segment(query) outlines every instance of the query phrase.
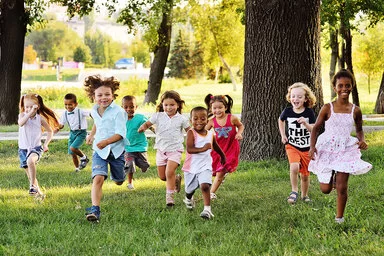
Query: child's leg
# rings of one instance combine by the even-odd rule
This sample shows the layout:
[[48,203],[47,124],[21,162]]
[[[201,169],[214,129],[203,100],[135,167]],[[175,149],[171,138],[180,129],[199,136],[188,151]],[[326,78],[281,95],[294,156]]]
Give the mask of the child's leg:
[[337,175],[336,183],[337,197],[337,211],[336,218],[341,218],[344,216],[344,212],[346,204],[348,197],[348,184],[349,174],[347,173],[338,172],[336,175]]
[[73,163],[75,167],[75,168],[79,168],[79,162],[78,157],[74,152],[72,155],[71,153]]
[[291,163],[290,166],[290,174],[291,190],[294,192],[298,192],[298,175],[300,167],[300,163],[296,162],[297,163]]
[[105,178],[104,176],[100,175],[96,175],[93,179],[91,195],[92,203],[93,206],[100,206],[100,204],[102,196],[102,188]]
[[309,176],[307,176],[301,175],[301,190],[302,198],[307,197],[308,195],[309,186],[310,180]]
[[83,157],[84,155],[84,154],[81,150],[77,148],[71,147],[70,150],[76,155],[80,157]]
[[31,153],[28,158],[27,161],[28,169],[28,173],[27,175],[29,179],[30,183],[30,185],[34,185],[34,186],[38,187],[38,183],[36,177],[36,162],[37,162],[39,157],[38,156],[36,153]]
[[167,191],[175,191],[176,185],[175,186],[176,174],[176,170],[179,165],[179,164],[173,161],[169,160],[167,163],[167,165],[165,167],[166,185]]
[[215,193],[217,191],[223,180],[227,171],[224,168],[222,171],[218,172],[216,172],[216,175],[210,191],[211,193]]
[[128,173],[128,183],[131,184],[132,184],[133,177],[133,173]]
[[207,183],[202,183],[200,186],[202,193],[203,200],[204,202],[204,206],[210,206],[210,200],[211,202],[210,195],[210,189],[211,185]]
[[334,171],[332,171],[332,173],[329,183],[320,183],[320,188],[321,192],[325,194],[329,194],[333,189],[333,180],[335,176],[334,175]]
[[166,165],[162,165],[164,166],[157,166],[158,175],[159,177],[162,181],[166,181]]

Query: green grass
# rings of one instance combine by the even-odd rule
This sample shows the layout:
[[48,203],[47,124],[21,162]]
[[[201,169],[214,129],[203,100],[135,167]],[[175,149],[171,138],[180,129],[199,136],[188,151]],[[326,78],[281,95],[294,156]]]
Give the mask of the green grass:
[[[23,70],[22,73],[22,80],[27,81],[57,81],[57,76],[56,69],[54,69],[48,68],[50,69],[30,70]],[[61,72],[61,81],[73,82],[77,80],[79,72],[79,69],[62,69]]]
[[[341,225],[334,224],[336,192],[325,196],[319,191],[317,179],[312,174],[310,192],[313,202],[308,204],[299,201],[294,207],[287,204],[286,199],[290,191],[288,164],[286,160],[272,160],[256,162],[241,162],[238,171],[228,176],[226,181],[218,191],[218,200],[212,202],[213,220],[205,221],[199,217],[203,206],[200,192],[196,192],[197,206],[193,211],[187,210],[182,202],[183,193],[176,195],[176,206],[170,210],[165,208],[165,184],[157,178],[156,167],[152,165],[148,173],[135,173],[135,190],[130,191],[124,186],[116,186],[108,179],[104,185],[103,191],[101,223],[97,224],[88,223],[84,217],[85,208],[90,206],[91,179],[89,166],[78,174],[74,172],[70,158],[66,153],[66,140],[54,140],[50,145],[50,151],[44,155],[38,166],[38,179],[47,196],[43,202],[37,201],[28,195],[28,182],[23,170],[18,169],[17,142],[13,141],[1,142],[0,153],[0,229],[0,255],[198,255],[384,255],[384,207],[383,176],[384,132],[376,132],[365,135],[370,148],[363,152],[363,158],[373,164],[374,168],[367,175],[349,177],[349,198],[346,209],[346,223]],[[153,142],[151,138],[149,154],[150,162],[155,164],[155,153],[152,148]],[[82,147],[89,156],[92,150],[87,146]]]

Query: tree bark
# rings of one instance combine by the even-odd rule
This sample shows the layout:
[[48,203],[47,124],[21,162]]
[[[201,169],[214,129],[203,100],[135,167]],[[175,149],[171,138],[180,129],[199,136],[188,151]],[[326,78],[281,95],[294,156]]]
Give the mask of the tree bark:
[[245,128],[241,145],[241,159],[254,161],[263,159],[280,157],[284,156],[284,148],[281,142],[277,121],[280,114],[287,105],[285,97],[288,86],[296,82],[304,82],[312,89],[318,100],[316,111],[318,111],[323,102],[320,69],[320,41],[319,37],[320,31],[320,0],[298,0],[294,1],[278,0],[264,0],[258,1],[246,0],[246,21],[245,54],[242,119]]
[[24,41],[26,31],[26,27],[24,7],[24,1],[20,0],[2,0],[0,6],[1,10],[0,17],[0,86],[1,90],[0,99],[0,125],[8,125],[17,123],[17,119],[19,110],[18,105],[20,97],[21,83],[22,68]]
[[329,79],[330,83],[331,96],[330,101],[332,101],[336,96],[336,94],[334,90],[333,91],[333,86],[331,82],[336,70],[337,62],[339,58],[339,49],[338,36],[338,32],[336,29],[330,28],[330,43],[331,51],[330,70],[329,74],[330,80]]
[[160,92],[168,57],[170,49],[171,36],[172,28],[172,16],[173,0],[167,0],[164,9],[162,17],[162,21],[158,30],[158,44],[154,52],[154,58],[151,66],[148,84],[148,88],[146,92],[144,100],[144,104],[152,103],[155,104]]
[[378,114],[383,114],[384,112],[384,73],[383,71],[380,87],[378,93],[377,99],[376,101],[375,108],[374,112]]

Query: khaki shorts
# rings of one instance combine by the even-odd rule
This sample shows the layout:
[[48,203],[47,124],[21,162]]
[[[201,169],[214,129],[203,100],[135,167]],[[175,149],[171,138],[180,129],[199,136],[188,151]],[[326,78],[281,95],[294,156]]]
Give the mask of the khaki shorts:
[[288,158],[289,163],[298,163],[300,164],[300,168],[299,172],[304,176],[308,176],[310,175],[308,169],[308,167],[310,160],[308,153],[308,151],[301,151],[289,144],[286,144],[285,147]]

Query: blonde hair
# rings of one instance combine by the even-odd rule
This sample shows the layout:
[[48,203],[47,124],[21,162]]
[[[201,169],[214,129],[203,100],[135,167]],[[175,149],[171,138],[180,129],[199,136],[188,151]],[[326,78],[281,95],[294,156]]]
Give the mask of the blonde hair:
[[288,87],[288,92],[286,95],[286,99],[288,102],[292,102],[290,101],[291,93],[292,89],[299,88],[303,89],[305,92],[305,97],[307,101],[304,104],[305,108],[306,107],[312,108],[315,104],[316,102],[316,98],[311,89],[306,84],[299,82],[297,82]]

